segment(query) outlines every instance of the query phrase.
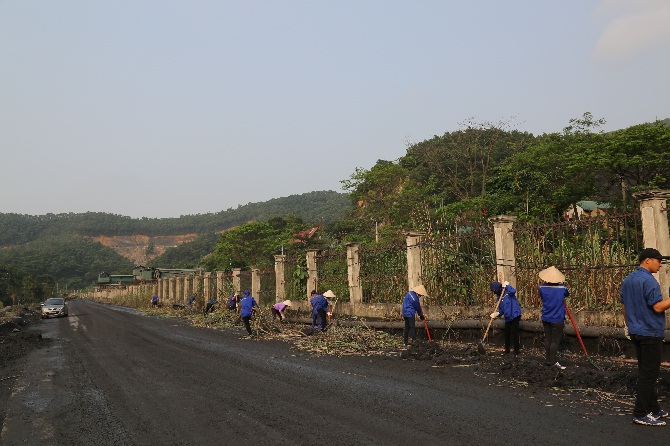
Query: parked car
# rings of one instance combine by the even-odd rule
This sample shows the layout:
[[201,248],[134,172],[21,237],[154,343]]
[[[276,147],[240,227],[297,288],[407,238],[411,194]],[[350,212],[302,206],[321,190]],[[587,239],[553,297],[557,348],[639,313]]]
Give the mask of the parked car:
[[41,318],[47,318],[50,316],[68,316],[68,307],[66,303],[64,298],[48,298],[45,302],[41,304]]

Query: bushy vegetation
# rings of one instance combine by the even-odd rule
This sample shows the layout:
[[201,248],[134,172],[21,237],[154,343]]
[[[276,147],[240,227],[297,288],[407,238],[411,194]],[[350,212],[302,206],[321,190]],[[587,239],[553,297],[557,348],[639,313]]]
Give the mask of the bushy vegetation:
[[253,222],[244,224],[223,233],[211,255],[203,259],[200,265],[211,271],[229,271],[233,268],[247,269],[251,267],[268,268],[275,264],[273,255],[282,253],[289,254],[295,251],[303,251],[308,248],[318,246],[321,236],[318,229],[313,238],[300,234],[312,225],[305,222],[298,215],[291,215],[285,218],[276,217],[264,222]]
[[9,266],[0,262],[0,307],[16,304],[29,304],[42,301],[51,296],[56,295],[59,291],[53,276],[41,274],[32,274]]
[[580,118],[571,120],[563,132],[536,136],[528,133],[505,129],[505,124],[465,122],[463,129],[408,146],[406,155],[395,161],[380,160],[370,169],[358,168],[350,178],[342,182],[345,189],[349,191],[355,207],[347,223],[339,226],[352,230],[346,236],[340,230],[340,237],[361,237],[356,232],[362,229],[368,238],[375,229],[384,237],[395,240],[398,234],[410,230],[436,230],[468,215],[486,216],[508,214],[530,217],[544,215],[561,215],[573,204],[582,200],[592,200],[616,206],[633,205],[632,192],[652,188],[670,189],[670,176],[665,172],[670,159],[670,125],[665,120],[647,123],[608,133],[597,131],[604,121],[586,113]]
[[133,266],[132,262],[122,257],[113,250],[87,238],[65,235],[45,237],[34,241],[19,245],[10,250],[0,250],[0,264],[16,265],[18,270],[31,274],[48,277],[50,282],[58,281],[58,286],[63,289],[80,289],[94,284],[99,273],[103,271],[114,273],[119,273],[131,270]]

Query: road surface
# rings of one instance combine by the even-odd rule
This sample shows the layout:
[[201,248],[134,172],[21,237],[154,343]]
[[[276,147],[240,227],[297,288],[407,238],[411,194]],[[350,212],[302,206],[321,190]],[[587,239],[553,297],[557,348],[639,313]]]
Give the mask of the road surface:
[[513,388],[492,386],[467,367],[432,367],[429,361],[408,361],[390,357],[317,357],[292,349],[285,342],[242,339],[242,329],[217,330],[197,329],[180,320],[148,317],[128,309],[80,300],[70,303],[70,318],[42,320],[30,329],[41,330],[49,345],[33,351],[23,359],[22,370],[5,408],[0,445],[216,445],[237,444],[282,445],[396,445],[405,444],[428,445],[576,445],[657,444],[667,441],[670,428],[631,425],[629,416],[604,415],[586,418],[579,415],[580,408],[568,407],[553,399],[550,390],[540,395]]

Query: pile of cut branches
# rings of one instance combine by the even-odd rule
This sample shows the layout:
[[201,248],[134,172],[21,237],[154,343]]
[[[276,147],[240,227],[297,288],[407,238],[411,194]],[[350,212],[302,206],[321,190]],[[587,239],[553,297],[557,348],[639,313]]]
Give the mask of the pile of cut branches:
[[[325,332],[310,329],[298,324],[280,322],[272,319],[272,315],[267,309],[259,309],[254,312],[251,324],[254,335],[258,339],[276,339],[291,343],[297,349],[320,355],[389,355],[401,349],[402,343],[400,338],[395,338],[387,333],[370,328],[362,324],[351,327],[344,327],[332,323]],[[239,312],[222,308],[206,315],[187,309],[176,309],[169,307],[160,307],[146,309],[144,314],[162,317],[180,317],[185,318],[194,326],[204,328],[230,328],[243,326]]]
[[204,328],[227,328],[239,326],[242,326],[242,321],[239,312],[226,309],[221,309],[208,314],[204,314],[201,312],[187,316],[187,318],[193,326]]
[[362,325],[351,327],[345,327],[331,324],[325,332],[316,331],[310,336],[293,337],[290,341],[296,348],[318,355],[384,355],[395,354],[402,345],[401,340],[392,336],[385,332],[376,330]]

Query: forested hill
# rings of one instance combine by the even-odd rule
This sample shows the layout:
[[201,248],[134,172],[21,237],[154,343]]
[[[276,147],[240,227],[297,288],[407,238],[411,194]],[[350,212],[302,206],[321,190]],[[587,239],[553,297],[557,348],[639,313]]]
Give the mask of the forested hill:
[[352,206],[348,195],[332,191],[318,191],[269,200],[265,202],[251,203],[215,213],[188,215],[172,218],[133,218],[120,215],[96,212],[57,214],[49,214],[36,216],[8,213],[0,213],[0,246],[13,246],[47,237],[74,234],[82,236],[112,236],[140,234],[150,236],[159,236],[183,234],[199,234],[217,232],[254,220],[264,221],[274,217],[282,217],[293,214],[300,216],[307,223],[326,223],[343,218]]

